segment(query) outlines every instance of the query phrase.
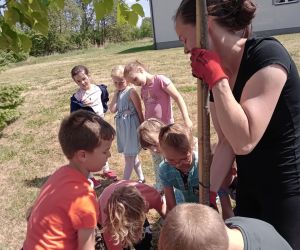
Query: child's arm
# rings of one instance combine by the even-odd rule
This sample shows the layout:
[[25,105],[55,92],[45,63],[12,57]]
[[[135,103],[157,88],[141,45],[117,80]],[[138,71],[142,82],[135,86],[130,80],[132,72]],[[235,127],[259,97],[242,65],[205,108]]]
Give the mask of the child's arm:
[[117,99],[119,91],[116,90],[114,93],[112,100],[109,104],[109,108],[110,112],[115,113],[117,112]]
[[141,124],[144,120],[144,116],[142,110],[142,108],[141,99],[137,92],[134,88],[132,88],[130,94],[130,98],[133,103],[138,114],[139,120]]
[[189,128],[192,128],[193,124],[191,120],[190,119],[188,112],[187,107],[183,98],[176,88],[172,82],[165,88],[165,90],[174,100],[177,103],[178,107],[179,108],[185,123]]
[[232,167],[229,171],[226,177],[223,182],[221,187],[218,192],[219,197],[222,211],[222,216],[224,220],[234,216],[230,197],[229,192],[229,187],[232,183],[236,174],[236,169],[235,162]]
[[78,230],[78,250],[90,250],[95,249],[95,230],[94,228],[88,229],[82,229]]
[[231,203],[230,195],[228,193],[223,195],[224,196],[220,196],[219,192],[218,191],[221,207],[223,220],[225,220],[234,216],[234,215]]
[[167,208],[167,212],[168,212],[173,208],[176,206],[176,201],[173,187],[165,187],[164,190],[166,201]]

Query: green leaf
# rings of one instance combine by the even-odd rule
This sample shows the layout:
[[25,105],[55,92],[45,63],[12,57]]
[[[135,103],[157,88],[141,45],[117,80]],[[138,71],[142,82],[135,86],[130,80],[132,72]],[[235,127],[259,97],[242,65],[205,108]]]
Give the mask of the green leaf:
[[103,3],[107,14],[113,11],[114,5],[114,1],[112,0],[104,0],[104,1]]
[[17,9],[13,7],[14,8],[8,9],[5,13],[4,18],[7,23],[11,25],[15,25],[16,23],[20,21],[20,17],[19,13]]
[[30,40],[29,36],[22,34],[17,35],[19,36],[21,43],[22,50],[25,52],[29,52],[30,49],[32,45],[31,38]]
[[118,22],[123,19],[128,20],[129,16],[129,11],[130,13],[129,7],[125,4],[121,2],[119,2],[118,7],[118,11],[117,20]]
[[2,35],[0,35],[0,49],[5,50],[9,48],[10,46],[10,44],[8,40]]
[[62,10],[64,9],[64,4],[65,6],[64,0],[55,0],[54,2],[57,7]]
[[48,34],[48,28],[49,30],[48,23],[48,19],[47,21],[45,20],[36,20],[36,21],[32,28],[34,29],[32,30],[35,30],[39,32],[45,36]]
[[94,5],[94,9],[96,14],[96,18],[98,21],[102,19],[103,19],[104,15],[105,17],[106,12],[105,7],[103,3],[103,2],[94,1],[93,3]]
[[143,8],[140,4],[136,3],[135,5],[134,3],[131,7],[132,10],[140,16],[143,17],[145,16]]
[[88,4],[93,0],[83,0],[83,3],[87,5]]
[[129,15],[128,20],[129,24],[133,25],[131,26],[136,26],[136,25],[138,21],[138,14],[134,12],[130,12]]

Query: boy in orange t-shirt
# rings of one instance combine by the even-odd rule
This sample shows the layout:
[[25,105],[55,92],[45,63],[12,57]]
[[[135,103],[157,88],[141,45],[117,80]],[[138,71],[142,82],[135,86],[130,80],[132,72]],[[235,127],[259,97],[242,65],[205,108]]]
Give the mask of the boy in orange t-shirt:
[[95,114],[84,110],[80,110],[73,113],[62,121],[59,132],[59,141],[62,149],[65,155],[69,160],[69,164],[61,167],[51,176],[43,186],[31,210],[28,220],[26,238],[23,247],[24,250],[50,249],[63,249],[68,250],[79,249],[84,250],[95,249],[95,237],[94,233],[99,213],[99,207],[97,201],[96,194],[87,178],[90,172],[95,172],[100,171],[107,161],[110,156],[110,148],[115,135],[115,131],[111,125]]

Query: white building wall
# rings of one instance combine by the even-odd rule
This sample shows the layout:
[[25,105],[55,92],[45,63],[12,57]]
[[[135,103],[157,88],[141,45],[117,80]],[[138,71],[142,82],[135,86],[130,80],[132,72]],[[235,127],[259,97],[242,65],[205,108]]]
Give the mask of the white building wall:
[[280,33],[285,33],[284,29],[293,31],[294,30],[299,32],[300,24],[300,2],[278,5],[274,5],[272,0],[257,0],[257,11],[255,19],[253,21],[253,31],[258,32],[264,31],[270,33],[273,29],[273,34]]
[[179,44],[177,35],[175,31],[173,18],[179,5],[182,0],[150,0],[151,7],[153,24],[155,32],[155,37],[157,48],[162,48],[173,47]]
[[[300,32],[300,2],[278,5],[273,5],[273,0],[256,0],[257,8],[256,16],[253,22],[253,32],[260,33],[267,35],[273,35],[287,33]],[[174,22],[173,17],[181,1],[182,0],[150,0],[151,11],[154,30],[155,48],[160,49],[180,46],[181,44],[178,40],[174,27]]]

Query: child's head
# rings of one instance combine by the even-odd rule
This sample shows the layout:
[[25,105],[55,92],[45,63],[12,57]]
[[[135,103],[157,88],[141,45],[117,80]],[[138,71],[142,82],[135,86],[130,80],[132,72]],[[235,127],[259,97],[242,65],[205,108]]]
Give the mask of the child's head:
[[137,131],[138,133],[141,147],[145,149],[148,149],[156,153],[160,153],[159,141],[159,137],[160,129],[166,125],[163,122],[158,119],[154,118],[150,118],[146,120],[139,126]]
[[141,240],[143,232],[143,225],[146,218],[147,207],[146,202],[139,190],[133,186],[125,186],[117,188],[113,193],[108,200],[106,208],[107,218],[104,224],[104,230],[108,230],[111,234],[116,244],[120,244],[124,247],[132,246],[140,240]]
[[[90,165],[89,168],[93,168],[93,165],[97,165],[95,171],[99,171],[105,164],[110,154],[110,147],[115,135],[115,131],[112,126],[97,115],[91,112],[83,110],[78,110],[67,117],[62,121],[58,135],[60,144],[63,152],[68,159],[72,160],[76,157],[84,160],[90,160],[95,162],[84,162],[85,165]],[[89,169],[90,172],[94,172],[94,169]]]
[[126,65],[124,69],[124,76],[128,82],[129,82],[137,86],[141,86],[146,84],[147,80],[147,72],[146,68],[143,64],[138,61],[136,61],[126,64]]
[[161,151],[164,157],[166,162],[175,167],[182,172],[186,172],[190,169],[192,161],[192,154],[194,145],[194,141],[192,131],[184,125],[180,123],[175,123],[162,127],[159,134],[159,143]]
[[81,89],[87,90],[89,89],[91,85],[91,81],[89,76],[89,72],[87,68],[85,66],[81,65],[78,65],[74,67],[73,68],[71,71],[71,76],[72,78]]
[[118,65],[114,67],[111,72],[111,77],[116,89],[120,91],[126,88],[127,84],[127,82],[124,76],[124,66],[120,65]]
[[192,203],[179,204],[169,212],[167,217],[161,230],[158,246],[158,250],[168,250],[183,249],[196,250],[200,249],[207,250],[213,249],[224,250],[228,249],[229,242],[225,225],[220,215],[213,209],[204,205]]

